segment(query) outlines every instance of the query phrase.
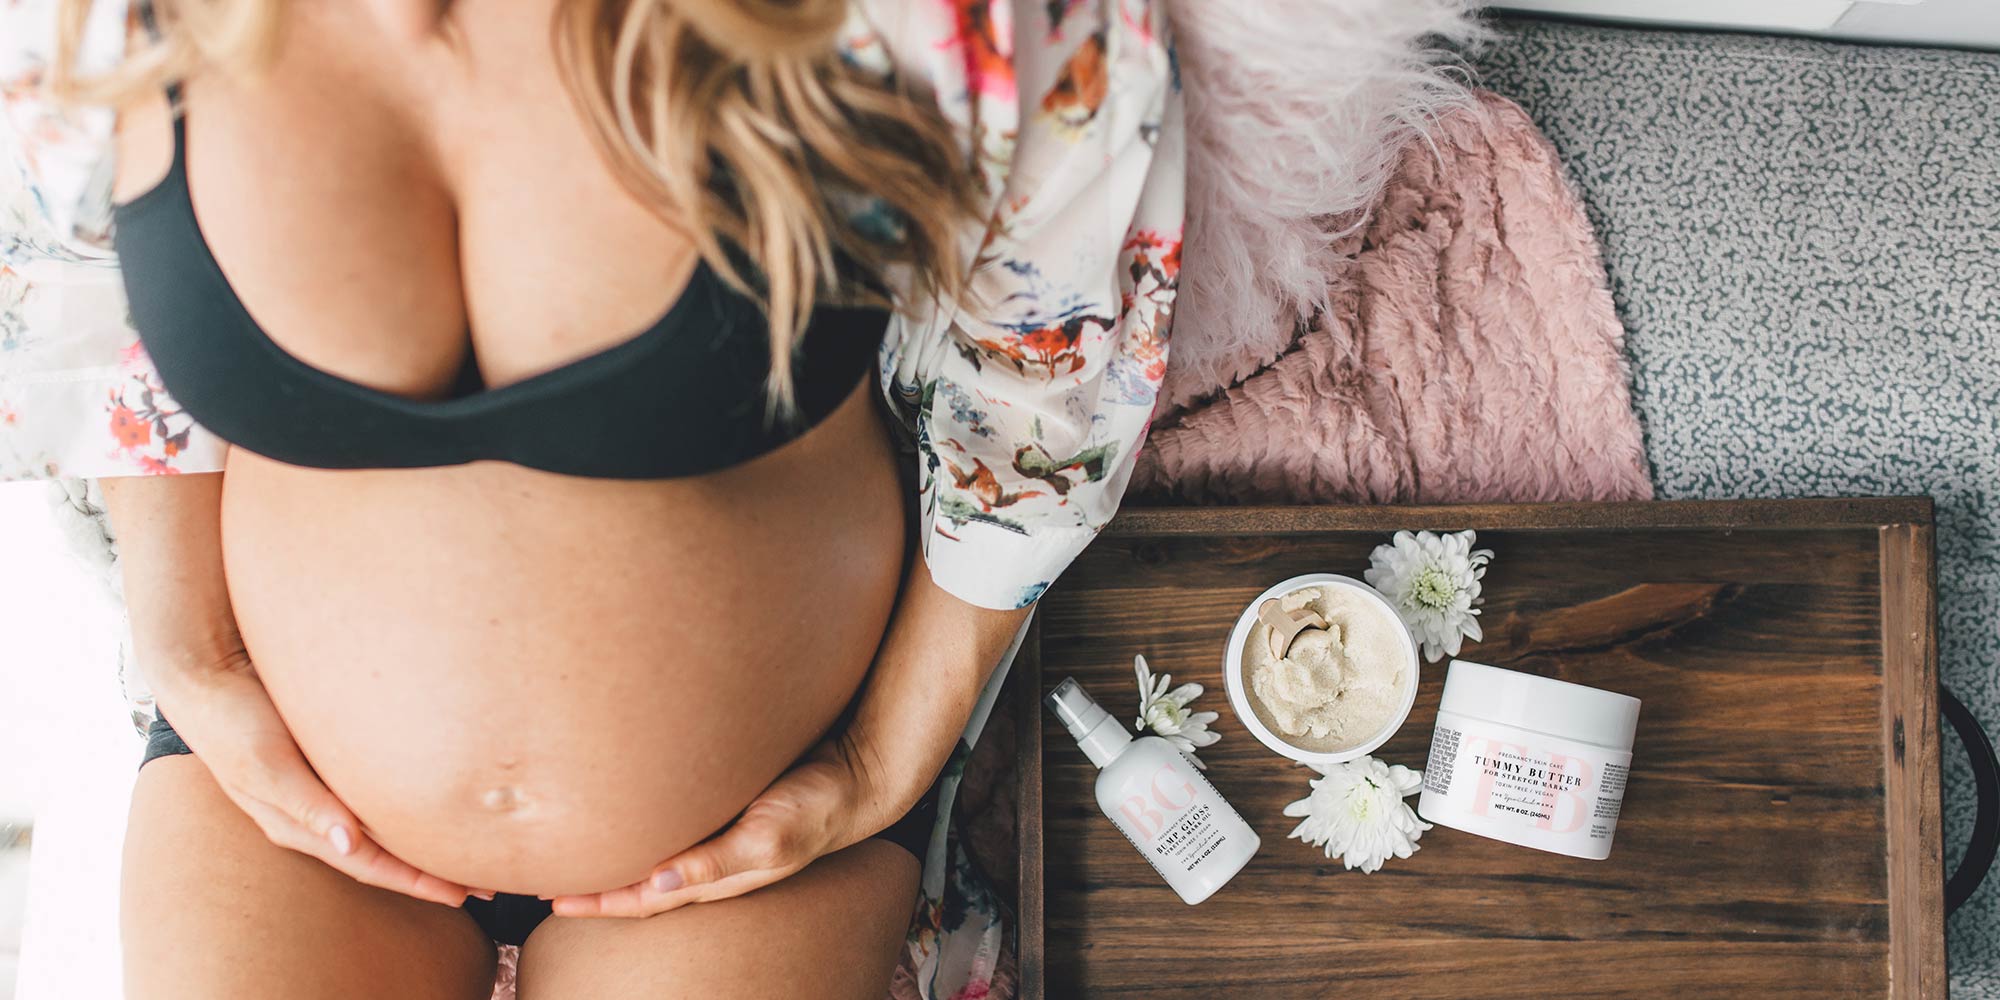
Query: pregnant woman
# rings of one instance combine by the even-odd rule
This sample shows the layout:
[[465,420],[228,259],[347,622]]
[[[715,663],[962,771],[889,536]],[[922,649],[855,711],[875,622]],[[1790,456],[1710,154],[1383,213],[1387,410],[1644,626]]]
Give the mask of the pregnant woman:
[[483,997],[492,985],[496,942],[519,944],[522,997],[881,996],[908,928],[940,798],[1033,602],[1114,510],[1152,407],[1180,250],[1179,124],[1161,15],[1139,0],[886,0],[160,1],[123,27],[71,0],[43,83],[116,108],[111,224],[92,237],[89,182],[66,185],[34,144],[62,131],[25,129],[30,176],[43,177],[49,263],[119,271],[134,333],[104,320],[104,290],[86,278],[29,286],[18,315],[69,318],[25,331],[44,345],[0,366],[9,455],[42,455],[41,474],[103,476],[137,651],[159,705],[133,798],[123,873],[122,930],[129,997]]

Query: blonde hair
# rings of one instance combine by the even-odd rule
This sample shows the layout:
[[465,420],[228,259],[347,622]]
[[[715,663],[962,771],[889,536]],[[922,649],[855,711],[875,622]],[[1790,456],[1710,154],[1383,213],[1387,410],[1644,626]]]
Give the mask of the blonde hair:
[[[913,301],[961,294],[967,276],[960,241],[966,223],[978,215],[978,181],[936,106],[842,59],[835,42],[851,0],[559,0],[550,31],[571,97],[618,178],[640,200],[689,236],[711,268],[766,307],[773,369],[766,383],[774,412],[789,410],[794,395],[790,359],[815,303],[823,299],[887,304],[879,288],[891,269],[907,274]],[[80,79],[74,66],[91,0],[64,0],[51,85],[65,99],[117,104],[208,67],[252,71],[269,64],[278,47],[281,0],[152,0],[158,36],[106,75]],[[843,280],[842,257],[871,280]]]

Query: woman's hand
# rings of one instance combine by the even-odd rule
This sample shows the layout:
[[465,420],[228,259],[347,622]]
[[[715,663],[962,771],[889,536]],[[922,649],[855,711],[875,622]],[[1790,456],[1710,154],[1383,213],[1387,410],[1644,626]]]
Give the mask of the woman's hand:
[[179,671],[159,688],[158,699],[176,731],[208,769],[224,792],[276,845],[307,854],[361,882],[450,906],[461,906],[468,889],[423,872],[383,850],[364,833],[360,822],[318,778],[277,712],[244,651],[239,650],[218,665],[197,671]]
[[734,822],[720,833],[659,865],[645,880],[603,893],[554,897],[554,913],[559,916],[646,917],[692,903],[734,897],[775,882],[797,872],[819,858],[853,845],[890,825],[914,804],[884,796],[856,763],[852,747],[844,737],[822,743],[754,800]]

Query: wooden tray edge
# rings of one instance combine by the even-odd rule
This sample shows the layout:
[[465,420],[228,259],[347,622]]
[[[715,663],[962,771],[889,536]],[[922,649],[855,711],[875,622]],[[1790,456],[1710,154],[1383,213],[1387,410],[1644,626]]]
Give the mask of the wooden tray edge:
[[1819,498],[1788,500],[1707,500],[1567,502],[1516,504],[1419,505],[1405,506],[1331,505],[1197,507],[1127,506],[1105,527],[1105,535],[1273,534],[1343,531],[1456,530],[1469,527],[1484,530],[1558,530],[1603,529],[1654,530],[1733,528],[1752,529],[1872,527],[1933,523],[1933,501],[1927,496],[1874,498]]
[[1033,617],[1015,664],[1016,753],[1017,881],[1017,1000],[1044,1000],[1045,924],[1042,785],[1041,642],[1040,615]]
[[1934,528],[1927,523],[1884,525],[1880,530],[1883,657],[1884,799],[1888,876],[1890,996],[1912,1000],[1946,997],[1944,882],[1936,630]]

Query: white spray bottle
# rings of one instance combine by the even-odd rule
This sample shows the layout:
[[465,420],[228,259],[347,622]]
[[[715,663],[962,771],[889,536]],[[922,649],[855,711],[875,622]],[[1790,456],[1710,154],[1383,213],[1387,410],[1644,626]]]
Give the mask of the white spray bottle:
[[1260,838],[1186,757],[1169,742],[1154,735],[1136,739],[1071,678],[1065,679],[1046,696],[1046,702],[1099,771],[1094,788],[1102,811],[1189,905],[1201,903],[1235,875],[1260,848]]

